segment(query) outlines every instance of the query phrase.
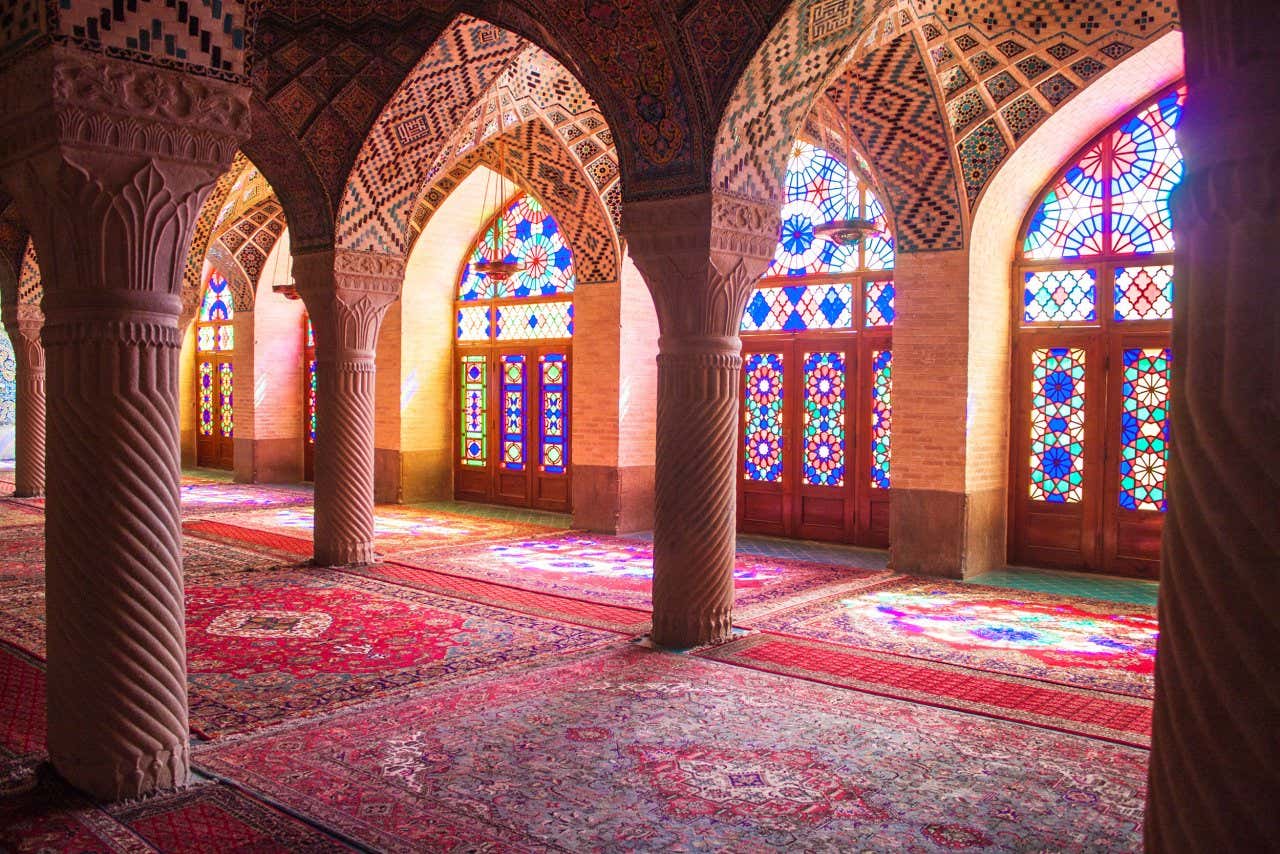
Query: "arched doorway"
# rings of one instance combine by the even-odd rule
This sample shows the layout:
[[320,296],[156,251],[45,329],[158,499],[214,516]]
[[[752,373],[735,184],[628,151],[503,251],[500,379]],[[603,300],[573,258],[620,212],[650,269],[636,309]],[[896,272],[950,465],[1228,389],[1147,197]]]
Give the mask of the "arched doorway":
[[234,462],[234,413],[233,390],[234,368],[234,307],[230,286],[226,279],[215,271],[210,271],[196,321],[196,384],[198,399],[197,437],[197,466],[231,470]]
[[[740,431],[742,467],[738,483],[738,526],[741,531],[880,546],[888,545],[889,513],[894,248],[883,206],[872,191],[865,164],[851,168],[825,150],[799,140],[795,145],[788,165],[781,237],[772,263],[750,299],[741,326],[744,359]],[[880,230],[853,246],[838,245],[813,232],[816,225],[851,217],[875,220]]]
[[[563,240],[557,223],[534,196],[521,192],[481,229],[462,272],[457,294],[456,363],[458,412],[454,492],[457,499],[495,502],[567,512],[570,508],[569,429],[573,294],[576,284],[571,253]],[[503,259],[523,265],[523,269],[504,281],[495,281],[474,267],[493,253],[495,228]]]
[[1165,501],[1165,476],[1168,448],[1174,239],[1168,202],[1184,171],[1175,135],[1187,91],[1180,85],[1159,95],[1115,124],[1071,159],[1028,216],[1022,252],[1015,265],[1016,302],[1011,449],[1012,517],[1010,561],[1156,577]]

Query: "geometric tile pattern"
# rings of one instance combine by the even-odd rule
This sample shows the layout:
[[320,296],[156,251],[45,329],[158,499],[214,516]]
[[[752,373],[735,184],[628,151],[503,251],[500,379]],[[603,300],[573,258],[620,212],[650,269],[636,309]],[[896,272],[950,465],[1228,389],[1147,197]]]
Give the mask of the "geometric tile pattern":
[[[524,51],[469,114],[442,149],[428,173],[431,178],[450,171],[453,163],[477,145],[477,134],[484,141],[522,121],[540,119],[545,126],[553,129],[563,142],[554,147],[567,147],[579,170],[588,177],[604,208],[614,220],[614,232],[619,228],[620,204],[610,204],[610,196],[619,190],[620,174],[613,136],[599,108],[579,81],[554,59],[542,50],[531,46]],[[609,277],[599,278],[591,259],[582,257],[575,246],[577,274],[582,281],[614,281]],[[420,229],[427,213],[441,203],[440,188],[434,188],[435,195],[430,200],[424,196],[415,207],[412,219]],[[562,228],[569,228],[568,222],[557,212]],[[545,156],[560,157],[559,153],[543,152]]]
[[215,183],[214,187],[199,213],[184,266],[181,288],[182,306],[181,320],[185,328],[185,321],[194,317],[197,305],[203,293],[204,282],[202,278],[206,256],[215,233],[215,228],[226,220],[235,204],[231,195],[234,188],[243,194],[249,170],[256,171],[243,154],[237,153],[229,169]]
[[[615,282],[619,280],[619,243],[614,223],[606,206],[563,140],[540,119],[535,117],[506,130],[502,137],[507,145],[507,177],[539,199],[559,224],[566,244],[573,254],[573,264],[579,281],[584,283]],[[428,186],[415,209],[411,226],[411,239],[420,233],[431,216],[452,190],[480,164],[495,168],[495,139],[489,139],[478,148],[471,148]]]
[[385,106],[364,143],[343,191],[336,221],[335,245],[343,248],[404,254],[410,214],[429,170],[446,140],[495,80],[526,45],[512,33],[468,16],[460,16],[439,36]]
[[225,221],[206,255],[231,286],[233,303],[237,310],[253,311],[259,281],[272,250],[287,228],[282,207],[274,195],[268,195],[235,219]]
[[139,62],[177,67],[202,75],[244,83],[246,70],[246,0],[224,0],[189,2],[166,0],[60,0],[56,4],[46,0],[20,0],[6,4],[6,11],[0,18],[0,54],[29,42],[44,32],[50,32],[52,41]]
[[894,213],[899,250],[910,252],[961,248],[963,244],[963,220],[944,120],[926,66],[912,34],[897,37],[862,60],[852,62],[826,92],[840,113],[846,117],[879,177]]
[[29,305],[40,306],[43,297],[43,293],[40,270],[33,240],[28,239],[22,258],[19,272],[17,297],[18,305]]

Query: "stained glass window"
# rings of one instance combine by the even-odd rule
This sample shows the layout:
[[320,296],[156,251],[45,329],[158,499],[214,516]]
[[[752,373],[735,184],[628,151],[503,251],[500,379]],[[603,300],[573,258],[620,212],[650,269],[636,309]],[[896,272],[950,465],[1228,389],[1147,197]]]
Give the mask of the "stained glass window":
[[1093,269],[1045,272],[1029,272],[1025,274],[1024,305],[1024,321],[1029,322],[1063,322],[1096,320],[1097,272]]
[[828,284],[767,286],[758,288],[751,298],[743,317],[741,328],[742,332],[767,331],[799,331],[823,329],[848,329],[852,327],[855,304],[853,299],[854,285],[847,283]]
[[506,355],[501,359],[502,377],[502,414],[503,420],[502,441],[503,445],[502,468],[511,471],[524,471],[525,465],[526,364],[524,355]]
[[318,388],[317,363],[315,356],[315,338],[313,325],[308,315],[305,320],[305,327],[304,344],[306,371],[306,419],[307,443],[314,445],[316,438],[317,412],[317,392]]
[[[893,265],[893,241],[889,235],[883,206],[853,173],[833,154],[808,143],[797,141],[793,147],[786,174],[786,198],[781,214],[782,222],[775,257],[765,276],[769,277],[854,272],[860,269],[890,269]],[[831,221],[864,217],[881,225],[881,233],[866,242],[866,261],[861,256],[863,247],[842,246],[815,234],[815,227]]]
[[1078,503],[1083,496],[1085,401],[1085,351],[1074,348],[1037,349],[1032,355],[1031,467],[1030,497],[1035,500],[1057,503]]
[[1171,320],[1174,282],[1172,265],[1144,267],[1117,267],[1116,272],[1114,295],[1116,320]]
[[1166,507],[1165,486],[1169,431],[1169,369],[1172,352],[1167,348],[1125,349],[1123,355],[1120,478],[1120,507],[1128,509],[1165,511]]
[[210,276],[206,284],[205,293],[199,310],[198,321],[205,322],[227,321],[233,319],[234,311],[232,296],[228,281],[214,271]]
[[11,341],[4,331],[0,329],[0,426],[7,426],[16,423],[16,358]]
[[892,384],[892,352],[888,350],[877,350],[872,353],[871,443],[872,449],[871,484],[873,488],[888,489],[890,485],[890,449],[892,402],[891,398]]
[[[571,253],[564,242],[558,224],[537,199],[527,194],[520,194],[490,226],[474,248],[459,289],[459,299],[466,301],[516,297],[547,296],[572,293],[576,286]],[[523,269],[504,282],[495,282],[483,273],[476,272],[474,264],[483,260],[502,260],[523,265]],[[495,228],[501,259],[492,258]]]
[[568,412],[567,408],[568,370],[568,357],[564,354],[547,354],[539,357],[541,374],[541,422],[540,426],[541,468],[545,473],[561,474],[565,472],[568,460]]
[[1073,258],[1102,252],[1104,198],[1103,153],[1100,145],[1088,151],[1064,176],[1045,197],[1033,217],[1025,239],[1024,249],[1027,259]]
[[541,340],[571,338],[573,333],[573,303],[561,301],[546,303],[519,303],[499,305],[496,309],[497,341]]
[[782,482],[783,425],[782,421],[784,388],[783,357],[781,353],[751,353],[746,356],[743,367],[745,412],[744,451],[744,475],[747,480],[771,483]]
[[871,280],[866,283],[866,326],[871,327],[883,327],[892,326],[896,315],[894,302],[895,298],[895,288],[893,280]]
[[214,432],[214,420],[213,413],[214,391],[213,366],[211,362],[203,361],[199,363],[198,391],[199,395],[199,412],[200,416],[199,425],[200,434],[204,436],[212,436]]
[[488,379],[486,363],[487,357],[480,355],[464,355],[461,360],[461,445],[461,463],[467,466],[484,467],[487,462],[487,411]]
[[1111,225],[1114,253],[1147,253],[1174,250],[1170,196],[1183,177],[1183,160],[1176,143],[1176,129],[1181,120],[1185,98],[1185,88],[1181,88],[1144,109],[1123,124],[1111,137],[1112,165],[1110,184],[1112,199]]
[[844,353],[836,352],[805,353],[803,369],[804,382],[803,443],[804,462],[803,473],[804,484],[820,486],[840,486],[844,484],[845,466],[845,443],[846,369]]
[[233,438],[233,421],[234,417],[233,398],[233,365],[223,361],[219,366],[219,395],[220,425],[221,435],[226,438]]
[[463,342],[487,341],[491,338],[490,317],[490,306],[484,306],[464,306],[459,308],[457,314],[457,340]]

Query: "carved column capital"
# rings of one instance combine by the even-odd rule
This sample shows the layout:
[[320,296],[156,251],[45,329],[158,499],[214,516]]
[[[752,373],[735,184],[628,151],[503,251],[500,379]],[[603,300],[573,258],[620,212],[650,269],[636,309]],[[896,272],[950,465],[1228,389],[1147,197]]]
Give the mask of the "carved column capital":
[[44,314],[38,305],[19,305],[11,309],[6,309],[5,316],[15,318],[4,323],[6,330],[14,347],[16,360],[20,368],[43,375],[45,368],[45,360],[41,334],[45,324]]
[[322,361],[335,358],[373,360],[378,330],[387,308],[399,298],[405,274],[405,260],[401,256],[344,250],[326,250],[295,255],[294,275],[298,292],[305,303],[317,337],[317,358]]
[[[60,303],[79,304],[78,291],[160,292],[177,296],[190,232],[214,178],[227,168],[238,146],[249,134],[248,87],[87,52],[69,46],[51,45],[27,55],[0,74],[0,113],[7,117],[0,129],[0,177],[26,213],[40,258],[50,324],[58,322],[53,308]],[[177,306],[163,309],[177,315]]]
[[754,285],[774,255],[780,222],[777,207],[712,191],[692,196],[631,202],[623,213],[629,252],[652,292],[664,340],[712,337],[736,337],[746,302]]

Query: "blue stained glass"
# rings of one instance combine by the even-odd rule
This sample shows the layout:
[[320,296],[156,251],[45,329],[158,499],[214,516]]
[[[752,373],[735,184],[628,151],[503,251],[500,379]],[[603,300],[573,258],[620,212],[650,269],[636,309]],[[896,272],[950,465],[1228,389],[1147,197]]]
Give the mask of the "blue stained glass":
[[540,467],[544,473],[562,474],[567,470],[569,433],[567,403],[568,383],[568,357],[564,354],[548,354],[539,357],[540,369],[541,419],[540,430]]
[[[547,296],[572,293],[576,285],[571,252],[565,244],[558,225],[537,199],[527,194],[520,194],[475,244],[459,287],[458,297],[461,302],[497,298]],[[483,260],[493,260],[496,228],[499,260],[523,265],[523,269],[503,282],[494,282],[485,274],[475,272],[474,264]]]
[[234,315],[234,306],[228,281],[214,271],[209,278],[199,312],[198,319],[202,322],[230,320]]

